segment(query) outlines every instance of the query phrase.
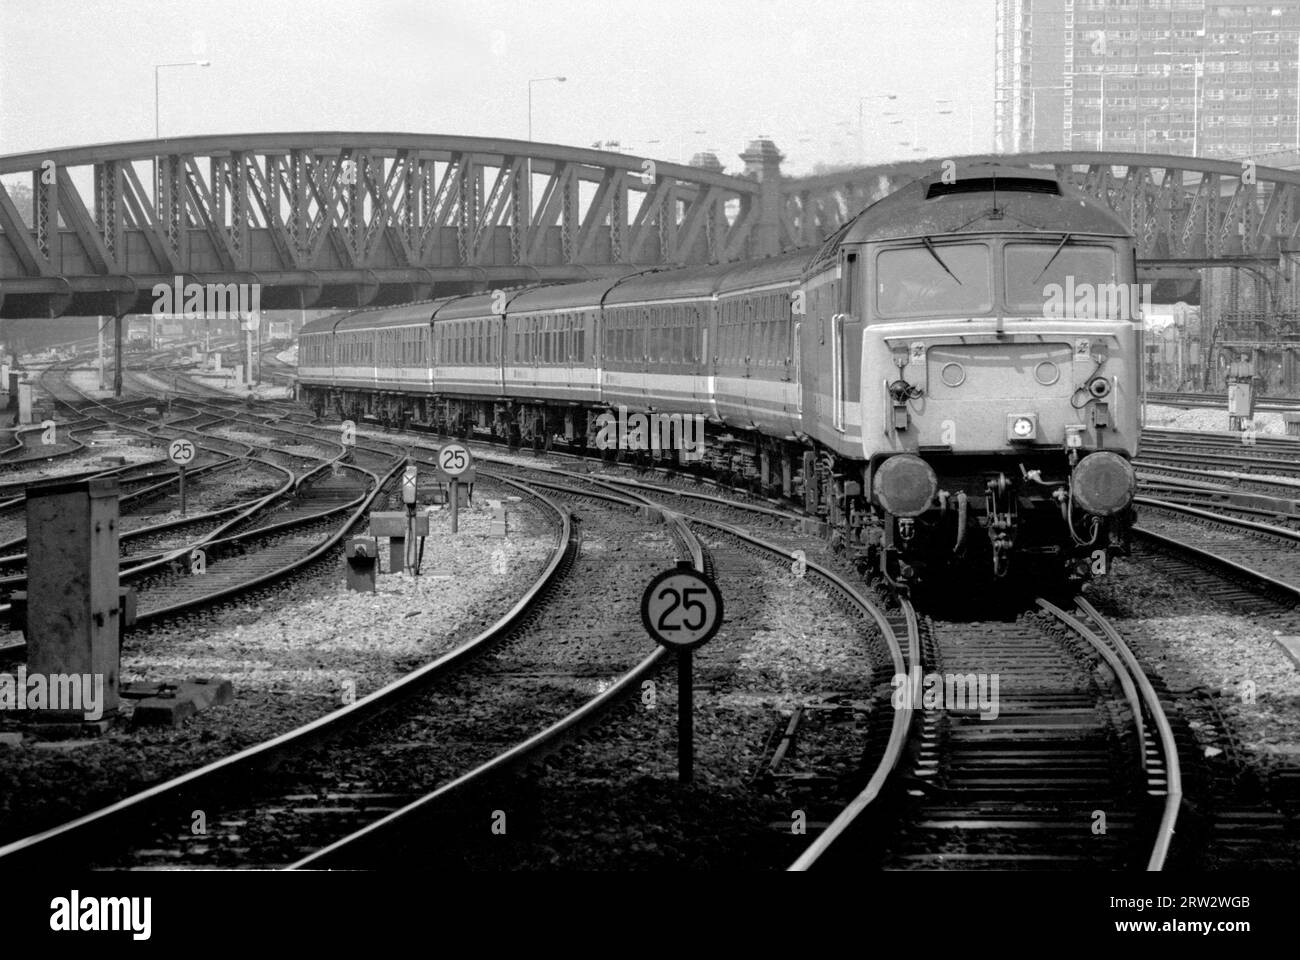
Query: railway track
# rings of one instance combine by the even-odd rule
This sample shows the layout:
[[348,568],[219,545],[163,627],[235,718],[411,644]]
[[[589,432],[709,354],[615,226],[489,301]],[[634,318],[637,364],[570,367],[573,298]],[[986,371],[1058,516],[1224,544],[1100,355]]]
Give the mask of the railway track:
[[[1146,398],[1148,402],[1164,405],[1192,408],[1206,407],[1226,409],[1227,403],[1226,393],[1146,391]],[[1300,409],[1300,398],[1262,396],[1256,398],[1254,406],[1257,410],[1280,411],[1289,411]]]
[[[119,427],[147,436],[163,430],[169,436],[192,435],[201,448],[279,474],[282,480],[266,493],[173,522],[148,525],[125,534],[129,542],[139,538],[141,547],[122,558],[121,583],[134,585],[138,592],[137,627],[214,604],[284,579],[308,568],[333,552],[374,501],[395,482],[403,459],[394,451],[371,449],[348,454],[340,443],[325,444],[315,435],[250,418],[239,408],[219,407],[196,410],[163,426],[112,411],[106,416]],[[239,419],[248,430],[266,432],[262,442],[213,436],[212,429]],[[162,481],[145,480],[144,494],[170,506],[175,474]],[[0,654],[9,659],[23,654],[25,642],[12,637],[0,643]],[[23,586],[22,574],[12,574],[4,583],[11,590]],[[21,553],[8,557],[11,570],[25,562]],[[97,409],[105,405],[83,395]],[[346,452],[352,462],[339,463]],[[302,440],[310,440],[304,456]]]
[[[912,614],[904,604],[906,626],[921,650],[921,667],[907,675],[906,686],[917,709],[916,733],[904,781],[889,804],[865,818],[866,802],[849,809],[795,864],[795,869],[839,865],[867,856],[886,869],[1161,869],[1167,857],[1181,794],[1179,762],[1165,711],[1118,633],[1086,602],[1071,614],[1040,598],[1041,613],[1029,614],[1012,623],[993,621],[942,621]],[[956,684],[966,679],[989,678],[988,697],[959,696]],[[1103,662],[1117,680],[1113,685],[1098,682],[1098,669]]]
[[[565,592],[580,596],[584,585],[572,576],[580,545],[579,529],[567,511],[546,496],[505,479],[501,481],[551,518],[556,540],[552,554],[539,577],[502,617],[446,654],[373,693],[297,729],[54,828],[0,847],[0,862],[19,864],[50,856],[70,857],[69,862],[107,866],[174,866],[183,861],[200,863],[283,864],[323,844],[325,836],[346,833],[360,807],[368,817],[378,816],[394,798],[355,784],[362,768],[336,771],[334,762],[345,750],[353,761],[363,761],[366,751],[405,736],[435,750],[440,742],[425,725],[440,719],[443,745],[470,747],[463,735],[448,737],[449,729],[467,723],[460,706],[432,714],[431,689],[437,683],[451,683],[494,648],[520,637],[550,635],[543,611]],[[333,784],[310,794],[313,806],[301,812],[307,823],[295,831],[274,822],[284,803],[301,807],[300,785],[307,769],[315,769],[318,782]],[[211,839],[197,838],[187,829],[194,804],[223,814]],[[269,816],[272,826],[262,835],[231,815],[237,810]],[[419,770],[409,764],[394,763],[394,770]],[[454,687],[450,695],[456,704],[463,705]],[[254,852],[249,845],[260,839],[264,845]],[[525,710],[522,698],[513,707]]]
[[1149,557],[1168,572],[1176,571],[1180,577],[1190,578],[1208,595],[1254,615],[1267,614],[1300,628],[1300,555],[1296,548],[1300,541],[1300,532],[1217,510],[1143,496],[1136,498],[1140,509],[1139,522],[1133,530],[1141,540],[1143,560]]

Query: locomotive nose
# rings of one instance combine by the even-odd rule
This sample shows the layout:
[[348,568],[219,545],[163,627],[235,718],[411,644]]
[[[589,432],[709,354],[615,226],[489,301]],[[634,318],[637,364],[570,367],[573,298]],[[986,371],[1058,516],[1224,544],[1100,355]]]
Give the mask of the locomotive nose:
[[1132,466],[1126,459],[1111,451],[1098,451],[1084,457],[1075,467],[1072,475],[1071,492],[1076,503],[1089,513],[1102,517],[1114,515],[1130,505],[1134,496],[1136,484],[1136,476]]

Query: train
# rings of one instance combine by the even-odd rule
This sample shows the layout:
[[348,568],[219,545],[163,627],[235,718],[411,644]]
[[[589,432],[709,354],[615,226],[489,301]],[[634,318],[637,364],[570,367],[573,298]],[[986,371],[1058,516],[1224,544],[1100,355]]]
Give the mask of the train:
[[[1142,321],[1134,236],[1120,219],[1051,171],[988,163],[958,166],[950,162],[868,206],[817,247],[747,262],[646,270],[591,280],[497,290],[318,318],[299,331],[299,396],[322,414],[420,424],[454,435],[589,448],[617,435],[618,456],[705,472],[771,496],[793,498],[826,524],[837,549],[899,586],[1057,577],[1075,585],[1101,574],[1129,547],[1142,399]],[[704,427],[696,445],[654,441],[691,421]]]

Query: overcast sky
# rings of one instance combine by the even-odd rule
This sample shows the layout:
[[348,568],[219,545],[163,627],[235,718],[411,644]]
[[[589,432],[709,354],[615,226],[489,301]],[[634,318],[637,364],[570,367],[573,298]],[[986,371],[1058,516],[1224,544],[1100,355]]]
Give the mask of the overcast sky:
[[[994,0],[460,0],[0,0],[0,154],[153,137],[154,64],[208,58],[212,65],[161,71],[161,135],[321,130],[375,130],[526,138],[528,79],[563,74],[567,82],[534,84],[533,139],[580,146],[615,138],[641,154],[672,160],[711,147],[731,171],[749,138],[768,135],[786,155],[785,173],[807,173],[815,162],[842,163],[858,160],[858,97],[893,93],[899,99],[866,103],[865,158],[966,154],[973,106],[975,151],[990,149]],[[937,116],[936,98],[956,100],[953,115]],[[883,111],[893,109],[904,122],[890,125]]]

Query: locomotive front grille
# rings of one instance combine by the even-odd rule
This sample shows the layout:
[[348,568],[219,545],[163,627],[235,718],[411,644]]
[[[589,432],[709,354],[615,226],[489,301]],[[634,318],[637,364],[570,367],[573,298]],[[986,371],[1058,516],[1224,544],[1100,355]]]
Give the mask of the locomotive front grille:
[[917,364],[908,365],[909,382],[924,388],[923,401],[912,406],[918,444],[960,451],[991,450],[1008,445],[1008,416],[1030,413],[1036,417],[1034,433],[1027,441],[1031,444],[1063,444],[1066,426],[1081,423],[1082,414],[1070,405],[1080,381],[1092,369],[1077,370],[1074,351],[1070,343],[997,343],[933,345],[926,350],[923,383],[917,384]]
[[1072,370],[1074,352],[1069,344],[1034,344],[996,343],[990,344],[933,346],[927,352],[925,391],[928,396],[940,402],[951,401],[960,402],[981,397],[1044,400],[1069,397],[1074,389]]

